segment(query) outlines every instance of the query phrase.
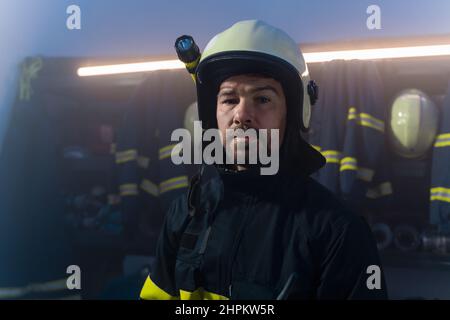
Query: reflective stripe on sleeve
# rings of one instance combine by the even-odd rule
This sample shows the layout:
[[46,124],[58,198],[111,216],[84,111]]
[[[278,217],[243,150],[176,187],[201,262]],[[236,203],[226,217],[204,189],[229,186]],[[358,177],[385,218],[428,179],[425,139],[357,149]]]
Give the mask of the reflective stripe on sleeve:
[[160,149],[159,150],[159,160],[162,160],[171,157],[171,155],[172,149],[178,144],[173,144],[164,147]]
[[121,164],[126,162],[136,160],[138,156],[137,150],[135,149],[131,149],[124,151],[116,152],[115,156],[115,160],[117,164]]
[[439,134],[436,138],[434,145],[434,147],[449,147],[450,145],[450,133],[446,133],[442,134]]
[[164,181],[160,183],[159,188],[159,193],[161,194],[171,190],[187,187],[188,187],[188,177],[186,176],[182,176],[178,177],[175,177]]
[[440,187],[432,187],[430,191],[430,200],[433,201],[438,201],[449,202],[450,204],[450,188]]
[[131,184],[123,184],[119,186],[120,194],[120,196],[134,196],[139,194],[137,193],[139,193],[137,184],[129,183]]
[[320,152],[325,158],[326,159],[326,163],[339,163],[340,161],[341,156],[341,152],[334,150],[324,150]]
[[144,300],[179,300],[179,297],[171,295],[156,285],[149,276],[148,276],[141,290],[140,294],[140,298]]
[[352,107],[349,110],[348,116],[347,120],[355,120],[357,124],[374,129],[381,132],[384,132],[385,128],[384,122],[367,113],[358,113],[356,108]]
[[357,178],[367,182],[371,182],[373,178],[374,174],[374,170],[368,168],[360,167],[358,166],[358,162],[356,158],[350,157],[344,157],[340,162],[340,170],[341,172],[347,170],[353,170],[357,172]]

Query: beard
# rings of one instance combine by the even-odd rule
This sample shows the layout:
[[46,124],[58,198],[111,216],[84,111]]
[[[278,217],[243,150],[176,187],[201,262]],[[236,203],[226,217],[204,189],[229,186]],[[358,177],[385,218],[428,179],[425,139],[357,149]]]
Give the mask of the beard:
[[[227,132],[226,139],[227,147],[226,154],[228,161],[232,161],[233,164],[242,165],[256,165],[260,163],[259,158],[260,152],[268,153],[270,146],[270,138],[268,134],[261,134],[261,131],[251,127],[243,126],[238,126],[231,129],[233,135],[229,136]],[[270,130],[266,129],[261,129],[264,130]]]

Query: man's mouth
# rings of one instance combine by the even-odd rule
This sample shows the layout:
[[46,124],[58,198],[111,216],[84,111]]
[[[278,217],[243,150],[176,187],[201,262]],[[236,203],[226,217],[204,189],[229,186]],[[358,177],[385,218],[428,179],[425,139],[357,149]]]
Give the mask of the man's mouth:
[[242,137],[234,137],[235,140],[239,142],[245,142],[247,143],[256,139],[255,137],[244,136]]

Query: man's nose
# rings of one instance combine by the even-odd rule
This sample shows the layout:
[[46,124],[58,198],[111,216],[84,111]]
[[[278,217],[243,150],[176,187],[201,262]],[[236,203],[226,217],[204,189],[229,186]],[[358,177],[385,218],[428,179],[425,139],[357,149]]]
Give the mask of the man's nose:
[[236,125],[249,125],[253,123],[253,107],[251,102],[247,99],[240,99],[239,105],[235,108],[235,112],[233,122]]

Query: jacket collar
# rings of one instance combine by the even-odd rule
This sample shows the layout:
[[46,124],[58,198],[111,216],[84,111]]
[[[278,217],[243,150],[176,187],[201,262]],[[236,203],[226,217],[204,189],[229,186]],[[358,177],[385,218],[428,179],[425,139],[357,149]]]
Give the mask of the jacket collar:
[[281,191],[283,185],[288,182],[287,176],[281,172],[274,175],[261,175],[260,168],[254,167],[240,171],[233,170],[225,167],[217,167],[217,168],[225,193],[233,192],[242,194],[267,196],[268,194],[272,194]]

